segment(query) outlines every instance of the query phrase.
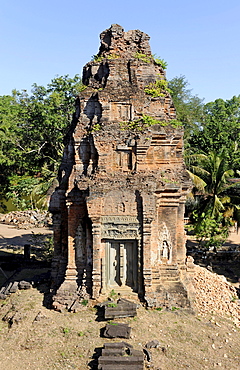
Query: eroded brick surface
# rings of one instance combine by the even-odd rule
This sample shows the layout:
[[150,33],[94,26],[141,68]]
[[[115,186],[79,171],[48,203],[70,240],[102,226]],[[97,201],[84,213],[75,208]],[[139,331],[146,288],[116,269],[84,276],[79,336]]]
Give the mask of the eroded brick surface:
[[112,290],[123,292],[135,292],[143,296],[149,306],[176,305],[184,306],[189,305],[188,286],[190,286],[187,268],[185,264],[186,254],[183,222],[185,197],[191,185],[183,161],[183,129],[170,123],[176,118],[175,110],[170,94],[164,88],[158,96],[149,95],[146,90],[159,80],[165,80],[165,73],[162,67],[153,60],[149,44],[149,36],[138,30],[124,32],[120,26],[113,25],[100,35],[101,45],[95,60],[87,63],[83,70],[83,81],[86,86],[76,101],[76,114],[67,136],[63,160],[59,172],[60,185],[52,197],[50,209],[53,214],[55,249],[52,275],[56,287],[60,287],[55,297],[55,304],[59,307],[71,307],[65,292],[71,292],[76,300],[76,293],[81,299],[88,296],[95,298]]

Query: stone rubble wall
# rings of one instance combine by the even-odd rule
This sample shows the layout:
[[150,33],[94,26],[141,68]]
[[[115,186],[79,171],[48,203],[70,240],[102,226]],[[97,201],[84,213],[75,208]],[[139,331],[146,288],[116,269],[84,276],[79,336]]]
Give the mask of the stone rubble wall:
[[204,268],[197,265],[195,265],[195,272],[193,276],[193,282],[195,289],[195,304],[197,312],[202,315],[216,314],[224,317],[228,317],[232,319],[236,325],[236,326],[240,327],[240,301],[238,298],[238,294],[237,289],[228,282],[225,277],[211,272]]
[[18,228],[22,228],[26,229],[34,227],[43,227],[48,226],[52,224],[52,216],[46,211],[41,212],[29,210],[25,210],[27,211],[15,211],[5,214],[0,214],[0,223],[4,223],[4,224],[17,226]]

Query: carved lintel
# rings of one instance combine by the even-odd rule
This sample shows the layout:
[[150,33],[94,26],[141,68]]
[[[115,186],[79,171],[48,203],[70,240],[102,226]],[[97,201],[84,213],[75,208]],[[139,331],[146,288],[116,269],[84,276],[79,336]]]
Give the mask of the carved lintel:
[[126,216],[118,215],[114,215],[112,216],[103,216],[101,217],[101,221],[103,224],[106,223],[122,224],[126,224],[133,223],[139,224],[139,223],[138,219],[134,216]]
[[140,239],[140,227],[138,219],[134,216],[125,216],[119,215],[121,216],[102,216],[101,220],[102,224],[101,237],[105,239]]

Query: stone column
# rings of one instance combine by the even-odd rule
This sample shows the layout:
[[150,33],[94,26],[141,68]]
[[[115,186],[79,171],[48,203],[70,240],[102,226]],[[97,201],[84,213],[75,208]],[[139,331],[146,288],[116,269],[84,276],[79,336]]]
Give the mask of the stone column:
[[143,198],[143,280],[145,293],[149,292],[151,291],[152,279],[151,256],[151,224],[153,220],[153,215],[152,217],[154,204],[150,194],[142,194]]
[[126,282],[126,251],[124,247],[124,243],[120,243],[120,279],[122,286],[125,286]]
[[106,257],[104,257],[106,256],[102,257],[101,262],[101,274],[102,286],[101,293],[104,294],[106,293]]
[[162,219],[161,222],[165,222],[166,220],[166,225],[170,234],[170,236],[172,244],[172,253],[171,264],[177,264],[177,229],[178,213],[179,199],[179,195],[176,191],[175,195],[174,193],[164,192],[166,193],[162,194],[160,205],[161,209],[161,215]]
[[136,240],[137,246],[137,289],[138,293],[143,293],[143,272],[142,259],[143,261],[142,252],[142,241],[143,240],[140,239]]
[[49,208],[52,213],[53,227],[54,252],[51,265],[52,267],[51,273],[52,281],[52,285],[55,289],[64,279],[65,272],[67,261],[66,247],[67,231],[67,227],[63,229],[62,227],[62,223],[65,216],[67,217],[66,203],[65,192],[64,190],[59,189],[51,196],[50,206]]
[[93,260],[92,281],[92,296],[94,299],[98,298],[100,294],[101,284],[101,252],[100,254],[101,246],[101,226],[100,219],[98,218],[93,219],[92,217],[92,224],[93,246]]
[[178,214],[177,233],[177,260],[180,265],[181,265],[185,264],[186,256],[186,240],[184,228],[184,217],[185,203],[183,199],[179,204],[178,210]]
[[143,223],[143,276],[144,286],[145,292],[151,291],[152,279],[151,257],[151,224],[148,220],[144,220]]
[[78,204],[73,205],[72,201],[68,201],[67,203],[68,213],[68,259],[64,283],[62,284],[60,289],[64,289],[65,290],[67,289],[76,291],[78,289],[77,280],[77,275],[76,258],[74,244],[74,239],[76,231],[77,226],[76,225],[76,219],[79,217],[76,217],[79,212],[77,211],[76,206],[78,209]]

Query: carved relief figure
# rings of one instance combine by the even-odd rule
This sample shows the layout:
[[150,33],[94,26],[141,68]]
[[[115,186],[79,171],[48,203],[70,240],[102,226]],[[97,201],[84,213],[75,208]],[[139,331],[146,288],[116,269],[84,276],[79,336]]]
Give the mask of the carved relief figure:
[[119,203],[117,207],[118,209],[118,213],[124,213],[125,211],[125,205],[122,201],[121,203]]
[[172,261],[172,245],[171,241],[170,234],[165,223],[164,223],[159,235],[158,254],[158,262],[161,263],[165,263],[170,264]]
[[84,232],[81,222],[77,228],[76,233],[74,244],[74,245],[76,252],[76,258],[78,259],[82,259],[84,254]]

